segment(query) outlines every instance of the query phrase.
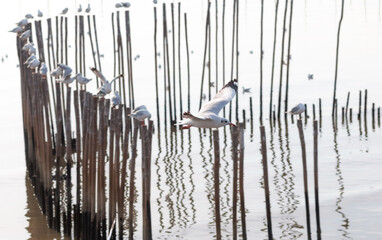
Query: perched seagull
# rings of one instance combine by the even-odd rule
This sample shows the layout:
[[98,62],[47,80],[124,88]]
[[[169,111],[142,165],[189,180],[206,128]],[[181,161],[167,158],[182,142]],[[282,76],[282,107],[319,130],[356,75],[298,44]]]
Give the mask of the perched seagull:
[[29,57],[28,58],[24,63],[24,64],[29,65],[29,63],[35,59],[37,59],[35,55],[34,54]]
[[215,82],[210,82],[209,85],[211,87],[215,87]]
[[26,14],[25,17],[27,19],[33,19],[33,16],[30,14]]
[[45,75],[47,74],[47,67],[45,63],[43,62],[42,61],[41,66],[39,70],[40,74]]
[[23,19],[19,22],[15,24],[17,24],[17,26],[22,27],[26,26],[28,24],[28,20],[27,19]]
[[56,79],[56,82],[59,82],[64,83],[68,85],[72,83],[76,78],[74,77],[70,77],[70,76],[69,74],[66,78],[58,79]]
[[134,109],[133,109],[132,113],[134,113],[140,110],[147,110],[146,106],[145,105],[141,105],[139,106]]
[[218,128],[226,125],[230,125],[237,126],[231,123],[227,119],[219,117],[218,115],[222,108],[233,99],[237,92],[238,84],[237,80],[235,79],[226,84],[210,101],[203,106],[197,114],[193,115],[189,112],[185,112],[183,115],[183,119],[175,125],[186,125],[181,127],[184,129],[188,129],[193,126],[193,127],[204,128]]
[[29,48],[28,53],[30,55],[37,53],[36,52],[36,48],[33,46]]
[[90,4],[88,4],[88,6],[85,11],[87,12],[85,13],[89,13],[91,10]]
[[80,3],[78,10],[78,12],[82,12],[82,5]]
[[242,87],[243,91],[243,95],[245,93],[250,93],[251,88],[248,88]]
[[64,15],[68,12],[68,8],[64,8],[60,14],[63,15]]
[[91,81],[92,79],[87,78],[83,77],[81,73],[78,73],[76,76],[76,78],[77,82],[81,85],[85,85]]
[[123,7],[127,8],[130,7],[131,4],[128,2],[123,2],[121,3]]
[[153,3],[156,4],[157,4],[157,0],[153,0]]
[[72,71],[72,70],[69,66],[59,63],[58,66],[62,71],[63,78],[65,79],[69,76],[71,75]]
[[10,32],[17,33],[21,33],[23,30],[23,28],[19,26],[16,27],[9,31]]
[[56,77],[60,77],[58,76],[62,75],[63,71],[60,67],[58,67],[51,72],[51,76]]
[[34,43],[32,42],[28,43],[27,43],[23,46],[22,50],[26,51],[30,51],[28,50],[31,49],[33,46],[34,48]]
[[121,98],[118,92],[119,91],[114,91],[112,98],[111,97],[112,103],[112,107],[118,106],[121,102]]
[[34,69],[40,65],[40,61],[38,59],[34,59],[29,63],[28,68]]
[[94,68],[90,68],[93,73],[102,81],[103,85],[98,89],[98,93],[97,95],[101,96],[105,96],[105,95],[110,93],[111,91],[111,86],[113,82],[117,79],[124,76],[122,75],[124,74],[118,75],[120,76],[115,77],[110,81],[109,81],[105,78],[103,74],[96,69]]
[[151,116],[151,113],[146,109],[141,109],[137,111],[133,111],[130,115],[132,117],[140,121],[143,127],[145,125],[144,123],[144,119],[149,118],[150,120]]
[[303,113],[305,110],[305,105],[301,103],[300,103],[294,107],[288,112],[285,112],[293,115],[297,115]]
[[308,80],[313,80],[313,74],[308,74]]
[[123,5],[120,3],[116,3],[115,6],[117,8],[121,8]]
[[20,35],[21,40],[26,40],[29,36],[30,38],[31,33],[31,32],[32,31],[28,30],[24,32]]
[[42,17],[43,15],[43,14],[39,9],[38,11],[38,17]]

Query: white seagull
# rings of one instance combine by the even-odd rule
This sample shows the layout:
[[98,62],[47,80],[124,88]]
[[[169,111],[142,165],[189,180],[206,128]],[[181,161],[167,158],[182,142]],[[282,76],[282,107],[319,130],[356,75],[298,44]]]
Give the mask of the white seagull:
[[29,48],[28,53],[30,55],[37,53],[36,52],[36,48],[33,46]]
[[145,125],[144,120],[144,119],[149,118],[150,120],[151,116],[150,112],[146,109],[142,109],[138,110],[134,109],[132,113],[131,112],[130,116],[140,121],[143,127]]
[[73,82],[76,78],[74,77],[70,77],[70,76],[69,74],[66,78],[58,79],[56,79],[56,82],[59,82],[67,84],[67,86]]
[[85,13],[89,13],[91,10],[90,4],[88,4],[88,6],[85,11],[87,12]]
[[9,31],[10,32],[17,33],[21,33],[24,29],[22,27],[18,26]]
[[82,12],[82,5],[80,3],[78,10],[78,12]]
[[30,51],[28,50],[34,46],[34,43],[32,42],[28,43],[26,43],[22,48],[22,50],[26,51]]
[[22,19],[22,20],[17,23],[16,22],[17,26],[22,27],[26,26],[28,24],[28,20],[26,19]]
[[197,114],[193,115],[189,112],[185,112],[183,115],[183,119],[175,125],[184,125],[181,129],[188,129],[193,126],[193,127],[204,128],[218,128],[227,125],[231,125],[236,126],[228,120],[224,118],[219,117],[218,115],[222,108],[233,99],[237,92],[238,84],[237,80],[235,79],[226,84],[210,101],[203,106]]
[[72,72],[72,70],[69,66],[59,63],[58,66],[62,71],[63,78],[66,79],[69,75],[69,78]]
[[38,17],[42,17],[43,15],[43,14],[39,9],[38,11]]
[[59,67],[58,67],[51,72],[51,76],[55,77],[59,77],[63,72],[63,70]]
[[32,60],[37,59],[35,55],[34,54],[29,57],[28,58],[24,63],[24,64],[29,65],[31,61],[34,61]]
[[85,85],[91,81],[92,79],[87,78],[82,76],[81,72],[80,74],[79,72],[76,76],[76,79],[78,83],[82,86]]
[[28,68],[34,69],[40,65],[40,61],[39,60],[35,58],[36,59],[34,59],[29,63]]
[[285,112],[293,115],[297,115],[303,113],[305,110],[305,105],[301,103],[300,103],[294,107],[288,112]]
[[313,80],[313,74],[308,74],[308,80]]
[[139,106],[134,109],[133,109],[132,113],[134,113],[140,110],[147,110],[146,106],[145,105],[141,105]]
[[68,8],[64,8],[60,14],[63,15],[64,15],[68,12]]
[[123,2],[121,3],[123,7],[128,8],[132,5],[128,2]]
[[121,102],[121,98],[118,92],[119,91],[114,91],[112,98],[111,97],[112,103],[112,107],[118,106]]
[[27,19],[33,19],[33,15],[31,14],[26,14],[25,17]]
[[245,93],[250,93],[251,88],[248,88],[242,87],[243,91],[243,95]]
[[116,3],[115,6],[117,8],[121,8],[122,6],[122,4],[120,3]]
[[39,70],[40,74],[45,75],[47,74],[47,67],[45,63],[43,62],[42,61],[41,66]]
[[103,85],[98,89],[98,94],[96,94],[100,96],[104,96],[107,94],[111,93],[111,86],[113,82],[117,79],[124,76],[122,75],[124,74],[118,75],[120,76],[115,77],[110,81],[107,80],[101,72],[100,72],[95,68],[90,67],[91,71],[102,81]]
[[24,32],[20,35],[21,40],[26,40],[29,36],[30,38],[31,33],[31,32],[32,31],[28,30]]

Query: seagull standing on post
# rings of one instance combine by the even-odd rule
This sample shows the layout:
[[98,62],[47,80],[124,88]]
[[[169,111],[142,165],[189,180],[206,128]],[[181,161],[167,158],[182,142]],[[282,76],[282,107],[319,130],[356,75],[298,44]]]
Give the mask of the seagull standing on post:
[[207,128],[218,128],[227,125],[231,125],[236,126],[227,119],[217,116],[223,107],[233,99],[237,92],[238,84],[237,80],[235,79],[226,84],[210,101],[203,106],[197,114],[193,115],[189,112],[183,113],[183,119],[175,125],[184,125],[181,129],[189,129],[190,127]]
[[304,112],[305,110],[305,105],[301,103],[300,103],[294,107],[288,112],[285,112],[290,114],[292,115],[300,115],[300,120],[301,119],[301,115],[300,114]]
[[145,105],[142,105],[134,109],[130,115],[132,117],[140,121],[142,126],[145,126],[144,119],[149,118],[149,119],[151,118],[151,114],[147,109]]
[[111,93],[112,89],[111,88],[112,83],[117,79],[124,76],[122,75],[124,74],[118,75],[120,76],[115,77],[110,81],[107,80],[101,72],[100,72],[95,68],[90,68],[93,73],[101,80],[103,84],[98,90],[97,96],[104,96],[107,94]]
[[64,8],[61,13],[61,15],[64,15],[68,12],[68,8]]

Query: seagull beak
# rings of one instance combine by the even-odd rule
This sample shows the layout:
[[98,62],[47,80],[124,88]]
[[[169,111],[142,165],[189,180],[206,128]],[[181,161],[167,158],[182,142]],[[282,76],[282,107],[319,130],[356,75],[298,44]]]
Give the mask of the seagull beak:
[[231,123],[229,123],[229,125],[237,127],[235,124]]

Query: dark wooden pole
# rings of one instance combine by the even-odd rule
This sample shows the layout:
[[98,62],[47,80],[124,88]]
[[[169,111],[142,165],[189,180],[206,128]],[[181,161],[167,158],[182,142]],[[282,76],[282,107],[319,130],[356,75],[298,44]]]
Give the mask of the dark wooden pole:
[[315,194],[315,201],[316,217],[317,235],[317,239],[321,239],[321,232],[320,219],[319,200],[319,190],[318,171],[318,123],[315,119],[314,124],[314,134],[313,132],[314,138],[314,174]]
[[221,239],[221,228],[220,207],[220,200],[219,185],[220,187],[219,178],[220,158],[219,137],[219,131],[217,130],[213,130],[214,148],[214,190],[215,196],[214,194],[215,206],[215,213],[216,233],[216,239],[219,240]]

